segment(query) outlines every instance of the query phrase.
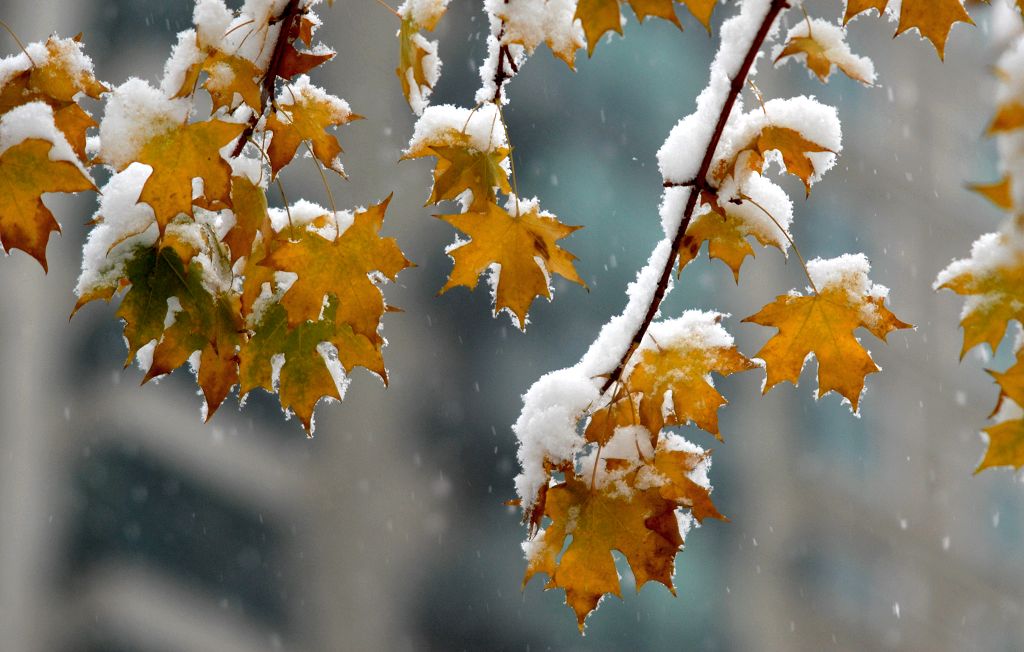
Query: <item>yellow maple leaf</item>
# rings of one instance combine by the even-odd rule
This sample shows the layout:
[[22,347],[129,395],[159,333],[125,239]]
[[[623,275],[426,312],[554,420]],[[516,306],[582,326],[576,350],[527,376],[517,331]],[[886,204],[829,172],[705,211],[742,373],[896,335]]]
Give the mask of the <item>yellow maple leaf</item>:
[[262,230],[265,234],[269,232],[269,218],[266,198],[264,190],[245,177],[233,176],[231,180],[231,200],[235,223],[222,239],[230,250],[230,259],[233,263],[243,256],[251,256],[256,234]]
[[1004,419],[985,430],[989,438],[989,445],[985,455],[975,472],[976,473],[988,468],[1004,466],[1010,466],[1017,469],[1024,467],[1024,419],[1020,415],[1020,409],[1024,404],[1024,349],[1018,350],[1015,364],[1005,372],[988,372],[994,377],[1000,388],[1000,396],[992,416],[998,416],[1007,401],[1012,401],[1014,405],[1008,411],[1017,417]]
[[22,71],[11,73],[0,88],[0,114],[33,101],[43,101],[53,108],[56,125],[64,134],[81,161],[87,163],[85,147],[87,130],[97,125],[93,119],[75,100],[79,94],[96,99],[110,89],[80,65],[79,57],[83,56],[81,44],[76,40],[50,37],[45,44],[47,54],[45,62]]
[[[808,355],[814,353],[818,366],[818,398],[833,390],[847,399],[856,413],[866,376],[880,370],[853,333],[861,326],[883,341],[891,331],[913,327],[899,320],[884,304],[884,295],[864,286],[855,272],[819,285],[817,291],[808,296],[793,294],[781,295],[757,313],[743,321],[778,328],[777,332],[753,358],[764,360],[767,376],[763,391],[767,392],[778,383],[788,381],[796,385]],[[811,261],[811,267],[820,261]]]
[[254,63],[241,56],[216,51],[203,62],[201,69],[209,74],[202,86],[210,93],[214,110],[222,108],[229,110],[234,109],[234,94],[238,94],[243,102],[255,111],[259,111],[261,106],[259,80],[264,74]]
[[[293,327],[289,326],[287,312],[278,304],[273,304],[264,311],[258,324],[254,325],[252,337],[242,345],[239,357],[240,397],[258,387],[271,392],[278,391],[282,407],[295,413],[309,434],[313,432],[313,414],[317,403],[325,397],[341,400],[341,394],[320,349],[322,343],[332,344],[337,352],[337,359],[347,373],[357,366],[362,366],[379,375],[386,384],[387,378],[381,353],[382,341],[379,337],[369,338],[354,332],[351,326],[337,321],[338,299],[331,299],[325,308],[323,319],[304,322]],[[277,388],[273,382],[273,358],[279,354],[284,356]]]
[[[709,381],[712,372],[725,376],[755,368],[755,364],[739,353],[735,346],[709,346],[693,338],[679,338],[676,342],[643,350],[638,361],[624,382],[631,392],[639,392],[644,395],[639,404],[641,423],[653,433],[660,431],[664,425],[685,425],[691,422],[720,439],[718,421],[718,410],[728,402]],[[666,396],[671,392],[670,411],[665,419]]]
[[336,317],[339,323],[348,323],[356,333],[375,341],[379,337],[377,329],[385,308],[382,293],[369,275],[379,273],[394,281],[399,272],[411,265],[392,238],[384,238],[379,235],[390,196],[381,203],[355,213],[351,224],[332,241],[316,233],[308,233],[296,242],[288,242],[270,252],[260,264],[275,270],[297,273],[298,277],[282,297],[281,304],[287,311],[289,325],[293,327],[305,321],[317,321],[328,297],[333,295],[339,302]]
[[804,55],[806,65],[822,82],[826,82],[831,74],[833,66],[837,67],[847,76],[864,84],[871,85],[871,80],[863,76],[858,68],[848,65],[846,58],[836,58],[833,51],[815,38],[813,32],[807,36],[794,36],[790,38],[783,49],[775,59],[776,63],[787,57],[800,55]]
[[682,0],[690,12],[707,30],[710,34],[711,29],[710,22],[714,10],[720,0]]
[[713,207],[710,211],[696,216],[691,221],[680,244],[678,263],[680,271],[697,256],[703,243],[708,242],[708,254],[711,259],[719,259],[732,270],[735,280],[738,284],[740,269],[747,256],[754,257],[755,253],[747,238],[752,237],[763,246],[774,246],[785,254],[785,250],[776,238],[768,237],[761,225],[752,222],[730,202],[726,202],[724,206]]
[[[896,36],[915,28],[919,31],[922,37],[932,42],[940,58],[944,58],[945,45],[953,25],[958,22],[974,23],[964,8],[962,0],[902,0]],[[888,0],[847,0],[847,7],[844,17],[844,24],[857,15],[870,9],[876,9],[880,15],[888,5]]]
[[[525,329],[527,312],[535,297],[542,296],[550,299],[549,275],[556,274],[585,287],[573,264],[575,256],[558,246],[557,242],[582,227],[564,225],[551,215],[538,212],[536,205],[516,216],[494,204],[488,204],[485,211],[443,215],[437,216],[469,236],[471,240],[447,250],[454,261],[454,267],[441,293],[457,286],[476,288],[480,274],[496,263],[500,265],[495,292],[495,314],[506,308],[516,316],[521,329]],[[537,257],[543,262],[543,269],[537,261]]]
[[1018,130],[1024,128],[1024,103],[1016,101],[1011,101],[999,106],[996,113],[987,130],[987,135],[993,135]]
[[471,138],[465,133],[449,129],[441,131],[403,155],[402,160],[433,156],[438,159],[433,174],[433,184],[430,196],[425,205],[437,204],[442,201],[455,199],[468,189],[472,194],[473,198],[470,209],[479,211],[496,201],[496,188],[507,195],[511,190],[507,172],[501,163],[509,156],[510,150],[506,147],[498,146],[483,151],[473,146]]
[[1005,211],[1009,211],[1013,208],[1012,189],[1012,180],[1009,175],[1005,175],[1000,181],[989,184],[970,184],[969,189],[979,194],[987,199],[995,206]]
[[153,171],[143,188],[138,201],[148,204],[152,207],[161,232],[174,217],[181,213],[193,217],[193,178],[203,179],[204,198],[211,201],[220,201],[230,206],[230,187],[231,167],[221,156],[219,150],[237,139],[244,129],[245,125],[210,119],[206,121],[182,125],[169,129],[147,141],[138,153],[137,161],[151,166]]
[[1024,324],[1024,256],[1014,244],[1021,236],[1011,231],[985,235],[975,243],[971,259],[953,262],[940,276],[935,287],[948,289],[969,298],[961,317],[961,325],[964,331],[964,337],[961,358],[969,349],[986,342],[993,352],[997,349],[1011,321],[1016,320]]
[[426,40],[420,33],[420,27],[410,15],[403,18],[398,35],[399,41],[399,63],[396,73],[400,80],[404,95],[410,106],[414,105],[414,97],[421,97],[433,89],[436,79],[428,78],[428,71],[424,64],[427,56],[436,56],[436,44]]
[[51,212],[42,201],[42,194],[50,192],[76,192],[97,189],[92,181],[73,163],[61,160],[51,160],[49,155],[54,144],[44,139],[30,138],[8,148],[0,156],[0,189],[4,197],[0,204],[0,242],[5,250],[21,249],[34,258],[47,270],[46,249],[51,231],[60,231],[59,225]]
[[303,141],[309,141],[314,156],[326,167],[345,177],[344,169],[339,158],[342,149],[336,137],[325,130],[329,127],[343,125],[363,117],[351,112],[347,103],[309,84],[307,79],[302,77],[295,85],[289,86],[291,102],[281,101],[267,119],[265,128],[274,135],[267,152],[274,176],[294,158],[297,149]]
[[762,129],[748,144],[738,149],[732,158],[720,161],[715,168],[713,176],[720,181],[730,174],[734,173],[737,167],[741,165],[759,174],[763,173],[765,165],[765,156],[772,151],[777,151],[782,157],[785,168],[788,173],[798,177],[804,183],[807,194],[810,192],[811,180],[815,173],[815,165],[808,153],[835,153],[830,149],[822,146],[804,137],[800,132],[793,129],[769,124]]

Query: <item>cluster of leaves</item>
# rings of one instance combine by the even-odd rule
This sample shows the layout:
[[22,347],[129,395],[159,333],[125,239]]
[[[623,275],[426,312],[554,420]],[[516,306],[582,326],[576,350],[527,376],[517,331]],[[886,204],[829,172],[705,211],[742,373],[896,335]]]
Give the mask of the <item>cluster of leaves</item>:
[[7,253],[18,248],[33,257],[47,269],[46,250],[50,234],[61,230],[53,214],[42,201],[42,194],[54,192],[72,193],[97,190],[87,168],[91,165],[86,149],[86,132],[97,124],[79,102],[85,97],[97,99],[109,89],[94,77],[79,39],[62,39],[53,36],[44,43],[32,43],[20,56],[5,60],[0,83],[0,179],[8,195],[0,205],[0,242]]
[[[334,52],[312,40],[319,21],[309,0],[250,3],[237,13],[216,0],[197,3],[196,29],[181,33],[159,90],[135,78],[114,89],[96,80],[77,40],[49,39],[3,61],[0,66],[15,70],[1,88],[4,134],[51,134],[49,140],[29,136],[7,146],[0,160],[0,174],[15,192],[15,201],[5,203],[1,222],[4,247],[23,249],[44,263],[46,236],[58,226],[38,196],[44,192],[96,189],[85,168],[103,165],[109,174],[85,250],[76,311],[91,301],[122,295],[117,314],[124,321],[129,360],[137,357],[148,381],[190,362],[205,398],[207,420],[236,386],[241,399],[256,387],[279,393],[282,406],[312,434],[314,407],[322,397],[341,399],[354,366],[364,367],[386,381],[380,329],[386,306],[379,286],[410,265],[393,239],[380,236],[388,200],[354,212],[336,210],[325,178],[330,210],[302,200],[282,209],[268,208],[267,187],[304,150],[316,165],[343,176],[340,144],[330,130],[358,119],[346,102],[314,86],[305,74],[334,57]],[[75,102],[84,96],[107,102],[102,124],[98,124]],[[86,150],[86,131],[98,125],[100,137]],[[199,88],[209,95],[208,113],[200,110]],[[33,110],[31,125],[18,113]]]
[[[360,118],[344,101],[315,86],[306,75],[335,55],[312,38],[321,21],[311,10],[318,0],[256,0],[233,12],[220,0],[198,1],[194,29],[180,34],[159,89],[134,78],[115,88],[98,81],[78,39],[50,38],[0,62],[0,178],[11,195],[0,209],[0,242],[6,250],[22,249],[46,267],[46,242],[59,225],[42,200],[43,193],[96,191],[93,172],[109,173],[85,251],[76,307],[119,296],[130,362],[137,357],[148,381],[190,362],[211,416],[236,386],[241,399],[256,387],[279,394],[281,405],[312,434],[314,408],[321,398],[342,399],[352,369],[362,366],[387,382],[380,325],[387,306],[380,286],[411,265],[394,240],[380,235],[390,197],[368,208],[337,211],[324,170],[345,176],[335,129]],[[773,0],[765,18],[725,95],[715,128],[697,174],[662,160],[666,210],[682,212],[656,285],[637,331],[622,347],[617,366],[584,376],[584,405],[539,414],[546,433],[566,419],[570,445],[541,447],[539,476],[520,491],[528,531],[526,581],[543,572],[550,588],[563,589],[581,627],[605,594],[621,595],[612,551],[623,553],[640,587],[651,579],[673,589],[674,560],[691,525],[723,518],[710,499],[710,453],[670,429],[693,424],[720,441],[719,410],[727,403],[711,379],[763,367],[765,392],[785,380],[795,384],[808,360],[817,360],[817,396],[835,391],[858,412],[867,376],[880,370],[856,334],[861,328],[883,340],[894,330],[910,328],[886,307],[887,290],[868,280],[869,264],[861,254],[804,263],[809,287],[781,294],[745,321],[777,330],[753,357],[740,354],[716,313],[686,312],[680,318],[654,321],[675,269],[682,275],[707,242],[708,256],[725,262],[737,280],[755,241],[789,254],[792,201],[768,176],[773,164],[800,180],[807,192],[835,162],[841,143],[835,111],[808,98],[771,100],[748,112],[733,108],[774,22],[790,5]],[[427,39],[447,10],[448,0],[408,0],[397,9],[400,87],[419,120],[404,159],[435,158],[428,206],[455,201],[462,210],[437,216],[470,238],[447,248],[455,264],[444,288],[473,287],[488,273],[496,313],[507,312],[523,330],[536,297],[550,298],[553,273],[582,286],[572,255],[558,243],[576,230],[519,194],[511,145],[502,114],[508,83],[542,42],[572,69],[578,49],[591,54],[607,32],[622,32],[622,4],[628,4],[639,20],[655,15],[682,28],[673,0],[485,0],[491,35],[473,108],[429,107],[429,98],[441,74],[437,42]],[[1011,173],[1000,182],[979,189],[1012,216],[1003,230],[980,239],[972,259],[952,264],[936,284],[969,297],[963,318],[965,352],[982,342],[996,350],[1013,320],[1024,321],[1024,219]],[[958,0],[849,0],[835,23],[804,14],[773,54],[775,64],[799,61],[823,83],[837,70],[868,86],[875,80],[871,62],[849,52],[844,25],[871,10],[896,15],[898,35],[915,28],[942,56],[953,24],[973,21]],[[1018,341],[1015,365],[994,376],[1001,390],[983,466],[1024,466],[1024,352]],[[304,201],[271,209],[266,190],[303,150],[323,176],[330,209]],[[1001,138],[1024,137],[1024,97],[1003,100],[989,131]],[[717,0],[679,0],[709,32]],[[86,97],[107,103],[99,125],[81,104]],[[663,149],[672,157],[673,134]]]
[[[887,289],[869,282],[867,258],[847,255],[830,261],[803,263],[810,283],[806,293],[790,290],[744,321],[778,329],[751,360],[734,349],[731,337],[684,336],[666,341],[659,333],[673,322],[645,322],[614,372],[605,376],[601,396],[573,417],[584,441],[567,460],[563,453],[545,455],[542,466],[548,480],[539,483],[535,496],[523,495],[524,517],[534,537],[524,545],[528,561],[526,580],[543,571],[549,578],[547,588],[563,588],[581,627],[603,594],[620,594],[611,551],[623,552],[639,587],[652,578],[671,588],[671,559],[684,543],[675,519],[688,512],[699,524],[706,516],[722,517],[711,505],[708,485],[694,484],[700,496],[665,504],[664,490],[674,491],[678,477],[692,478],[692,459],[710,460],[702,449],[689,460],[662,460],[665,445],[679,437],[664,428],[693,424],[720,439],[717,411],[727,402],[712,385],[711,372],[726,375],[761,367],[766,370],[765,392],[784,380],[795,384],[812,355],[818,366],[817,396],[837,391],[857,412],[867,376],[880,370],[855,333],[861,327],[884,341],[893,330],[912,328],[886,308]],[[707,241],[709,256],[724,261],[738,281],[742,263],[754,253],[748,237],[786,252],[792,240],[787,226],[792,215],[775,215],[764,206],[788,207],[762,179],[771,161],[801,180],[807,192],[830,164],[822,163],[836,151],[788,118],[781,105],[759,98],[764,119],[750,119],[733,130],[728,148],[710,148],[706,175],[696,179],[665,177],[666,188],[686,187],[694,196],[676,238],[679,274],[693,260]],[[804,15],[775,53],[776,64],[798,59],[824,83],[836,69],[868,86],[874,82],[874,67],[846,47],[844,25],[870,8],[882,15],[889,3],[850,0],[838,25]],[[943,55],[947,38],[954,22],[971,22],[959,0],[938,3],[903,0],[896,35],[915,28]],[[620,26],[617,2],[579,2],[577,10],[592,50],[597,37]],[[1002,402],[1021,399],[1021,361],[999,376]],[[1007,270],[999,280],[1001,290],[1024,287],[1020,255],[1011,279]],[[654,3],[629,2],[639,17],[654,15],[674,20]],[[1024,114],[1016,106],[1004,108],[996,123],[1012,122]],[[999,436],[1012,427],[1019,438],[1020,418],[998,424]],[[1001,336],[1006,323],[994,327],[991,313],[977,318]],[[1024,305],[1016,295],[1001,306]],[[744,117],[726,114],[727,125]]]

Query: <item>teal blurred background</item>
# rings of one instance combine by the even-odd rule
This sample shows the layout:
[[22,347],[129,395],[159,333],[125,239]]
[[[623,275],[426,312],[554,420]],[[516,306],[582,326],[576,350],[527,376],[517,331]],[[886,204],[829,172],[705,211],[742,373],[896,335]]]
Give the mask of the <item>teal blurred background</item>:
[[[692,530],[677,565],[678,598],[656,585],[636,595],[624,566],[624,600],[606,599],[581,638],[560,592],[542,592],[539,579],[521,591],[523,528],[507,501],[517,469],[512,424],[524,392],[539,375],[578,361],[605,321],[624,306],[624,291],[660,236],[657,148],[704,86],[716,42],[687,15],[683,34],[666,21],[629,19],[624,37],[607,40],[573,73],[541,47],[511,86],[507,115],[521,191],[581,230],[566,242],[590,291],[557,280],[554,303],[536,302],[525,335],[504,316],[492,320],[486,289],[435,296],[452,264],[442,251],[455,235],[425,207],[431,168],[427,161],[396,163],[415,123],[396,80],[396,18],[371,0],[345,0],[323,8],[320,38],[340,53],[312,76],[366,117],[340,131],[349,180],[332,183],[339,205],[367,205],[396,192],[384,226],[417,265],[384,293],[405,310],[385,318],[390,388],[358,371],[344,404],[319,406],[315,439],[282,417],[273,396],[253,396],[239,412],[226,405],[203,426],[193,380],[185,369],[140,389],[141,371],[121,368],[125,352],[113,306],[92,305],[67,323],[92,198],[48,197],[65,231],[49,243],[50,275],[20,252],[0,264],[0,650],[151,652],[262,650],[1024,650],[1024,499],[1018,477],[1006,470],[971,476],[984,448],[978,433],[997,395],[977,351],[959,363],[958,298],[930,290],[935,274],[1003,218],[964,185],[997,178],[994,146],[981,138],[994,104],[990,67],[1004,46],[989,9],[976,11],[979,28],[955,27],[944,65],[915,34],[892,40],[892,23],[864,18],[851,27],[853,50],[873,56],[881,78],[870,90],[839,76],[823,87],[796,64],[761,71],[756,83],[766,98],[810,94],[839,107],[846,143],[839,163],[805,202],[798,182],[782,181],[796,201],[795,240],[808,258],[863,251],[873,260],[873,280],[891,287],[894,312],[919,328],[866,344],[885,372],[870,377],[860,419],[831,395],[815,403],[813,363],[800,384],[760,397],[760,371],[718,382],[731,404],[722,411],[723,445],[695,429],[686,436],[716,450],[711,475],[717,507],[732,520]],[[176,33],[191,26],[192,3],[186,0],[5,0],[0,15],[25,41],[81,32],[101,78],[117,85],[132,75],[156,82]],[[695,307],[732,313],[724,323],[751,355],[771,333],[739,320],[805,280],[795,260],[762,250],[743,269],[738,287],[724,264],[702,257],[688,268],[663,308],[667,317]],[[479,3],[455,0],[437,32],[445,67],[433,103],[471,104],[487,22]],[[318,174],[300,162],[283,176],[289,195],[327,204]],[[811,14],[835,19],[842,12],[839,0],[807,1]],[[731,1],[718,9],[715,26],[736,9]]]

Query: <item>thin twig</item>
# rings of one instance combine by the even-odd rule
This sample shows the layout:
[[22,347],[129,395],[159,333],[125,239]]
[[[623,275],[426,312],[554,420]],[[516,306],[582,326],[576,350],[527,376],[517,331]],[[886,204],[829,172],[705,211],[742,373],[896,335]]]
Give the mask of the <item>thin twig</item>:
[[10,26],[2,20],[0,20],[0,24],[12,37],[17,43],[34,68],[38,65],[27,51],[26,47]]
[[276,83],[283,58],[288,44],[289,34],[295,20],[302,13],[299,8],[299,0],[290,0],[281,14],[273,23],[280,23],[280,30],[277,35],[272,55],[262,81],[260,106],[259,111],[254,111],[244,130],[240,136],[231,155],[232,158],[239,156],[253,133],[260,119],[265,112],[268,101],[272,102],[274,96]]
[[617,365],[602,385],[602,393],[607,391],[621,376],[632,355],[639,345],[654,319],[665,296],[682,241],[693,215],[701,189],[707,185],[706,178],[714,161],[714,154],[721,139],[730,114],[750,72],[752,66],[778,15],[791,4],[786,0],[772,0],[770,7],[747,52],[738,73],[731,81],[729,92],[723,105],[716,125],[695,178],[686,185],[695,186],[689,194],[680,223],[671,243],[671,253],[667,258],[650,304],[642,322],[634,334],[629,346]]
[[820,294],[810,273],[806,262],[795,242],[788,231],[784,228],[770,212],[758,202],[745,194],[741,194],[740,199],[744,201],[748,201],[765,213],[778,228],[787,240],[793,249],[815,294]]

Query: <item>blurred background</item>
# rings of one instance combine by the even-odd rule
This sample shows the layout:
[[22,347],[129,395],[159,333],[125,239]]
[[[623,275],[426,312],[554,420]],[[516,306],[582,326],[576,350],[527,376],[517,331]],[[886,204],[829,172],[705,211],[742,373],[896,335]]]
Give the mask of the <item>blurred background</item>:
[[[607,318],[625,305],[623,291],[661,234],[657,214],[661,185],[654,152],[703,87],[716,43],[687,14],[684,33],[654,18],[640,26],[630,12],[625,39],[611,38],[572,73],[542,47],[510,87],[509,125],[522,192],[568,223],[587,227],[565,241],[591,291],[557,281],[554,303],[536,302],[525,335],[504,316],[492,320],[486,289],[435,296],[452,264],[443,252],[454,232],[424,209],[432,169],[427,161],[396,163],[415,122],[395,78],[397,20],[373,0],[344,0],[322,9],[321,39],[340,53],[313,77],[367,118],[340,131],[349,180],[333,183],[340,205],[368,205],[396,191],[385,226],[418,265],[385,290],[389,302],[406,309],[385,319],[391,388],[358,371],[344,404],[320,405],[314,440],[281,414],[274,396],[253,394],[240,412],[228,403],[204,426],[194,382],[187,369],[140,388],[141,371],[121,368],[125,353],[114,305],[92,304],[67,323],[93,198],[47,197],[65,230],[49,244],[50,275],[19,251],[0,265],[0,651],[123,652],[386,650],[1024,650],[1024,490],[1009,470],[971,476],[985,446],[979,434],[997,394],[977,350],[960,363],[959,298],[930,290],[934,275],[1003,217],[964,185],[998,178],[994,147],[981,137],[995,102],[990,68],[1004,46],[997,29],[1010,15],[978,7],[976,28],[955,27],[944,65],[915,33],[892,40],[894,24],[873,18],[858,19],[851,28],[854,51],[871,54],[882,76],[869,90],[838,75],[825,87],[795,64],[761,72],[756,84],[767,98],[810,93],[838,107],[847,139],[838,165],[804,202],[798,182],[783,181],[797,202],[794,236],[807,257],[863,251],[873,260],[873,279],[892,288],[891,306],[918,330],[894,333],[887,346],[863,334],[883,373],[871,376],[859,419],[833,396],[813,401],[815,365],[808,365],[800,387],[783,386],[761,398],[759,371],[717,382],[732,404],[722,411],[723,445],[696,430],[686,435],[714,451],[715,502],[731,523],[710,522],[691,533],[678,559],[677,598],[653,584],[636,596],[628,570],[622,566],[625,600],[606,599],[581,638],[560,592],[544,592],[539,579],[521,591],[523,527],[509,507],[517,465],[512,431],[522,393],[542,373],[576,362]],[[156,82],[176,33],[191,24],[190,0],[4,0],[0,15],[26,42],[81,32],[102,79],[117,84],[134,75]],[[772,332],[739,321],[805,279],[797,263],[771,249],[745,265],[738,288],[725,265],[702,258],[689,267],[663,309],[669,317],[689,308],[722,310],[743,351],[752,355]],[[437,32],[445,68],[434,101],[470,105],[487,31],[480,3],[455,0]],[[327,203],[317,173],[298,164],[284,179],[289,195]],[[841,0],[812,0],[813,15],[839,17]],[[1010,352],[1000,351],[993,365],[1007,367]],[[735,9],[719,8],[715,26]],[[5,35],[2,52],[17,51]]]

